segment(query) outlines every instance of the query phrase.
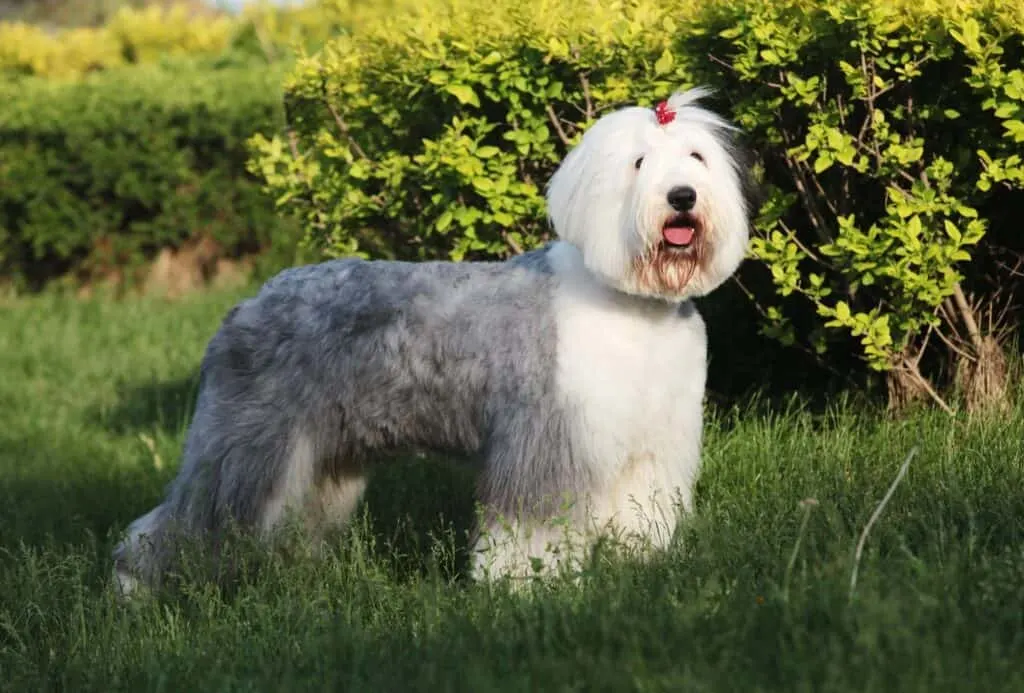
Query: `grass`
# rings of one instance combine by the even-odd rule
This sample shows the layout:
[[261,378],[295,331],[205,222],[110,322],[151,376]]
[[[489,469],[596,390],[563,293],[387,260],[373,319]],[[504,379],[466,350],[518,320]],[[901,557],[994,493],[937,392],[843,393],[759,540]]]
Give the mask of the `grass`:
[[[898,422],[839,401],[825,415],[761,406],[716,413],[707,424],[706,464],[698,492],[699,509],[669,553],[644,566],[611,557],[596,563],[580,584],[545,584],[513,593],[500,586],[474,585],[458,577],[460,543],[472,510],[469,473],[439,462],[397,461],[372,480],[363,520],[324,560],[274,558],[259,572],[224,594],[200,585],[180,597],[123,608],[106,590],[112,534],[155,503],[173,473],[194,391],[194,374],[205,342],[237,295],[219,294],[185,301],[74,302],[49,296],[0,305],[0,686],[13,691],[228,691],[345,689],[359,691],[693,690],[698,691],[1024,691],[1024,410],[1001,421],[953,421],[929,412]],[[854,595],[848,593],[856,541],[910,451],[918,452],[866,540]]]

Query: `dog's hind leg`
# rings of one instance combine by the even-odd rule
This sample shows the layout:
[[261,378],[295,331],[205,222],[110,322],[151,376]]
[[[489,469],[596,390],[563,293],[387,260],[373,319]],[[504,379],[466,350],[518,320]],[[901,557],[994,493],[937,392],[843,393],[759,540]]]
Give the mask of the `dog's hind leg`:
[[267,536],[291,516],[302,523],[303,528],[315,537],[321,537],[325,530],[344,527],[354,512],[365,491],[367,480],[361,469],[352,468],[338,469],[338,465],[327,465],[310,438],[301,434],[296,438],[281,478],[259,513],[258,527]]
[[233,514],[245,516],[263,536],[269,536],[291,515],[302,515],[313,501],[317,462],[316,451],[312,438],[301,432],[296,432],[281,468],[272,471],[274,478],[256,480],[258,487],[246,483],[247,489],[237,497],[224,499],[235,506]]
[[182,547],[181,539],[214,546],[216,559],[223,557],[223,540],[236,530],[268,541],[292,514],[308,525],[324,514],[340,519],[350,514],[361,493],[363,481],[357,478],[342,488],[333,488],[325,465],[339,456],[341,426],[336,409],[323,385],[324,373],[318,366],[313,347],[296,337],[294,327],[282,317],[277,328],[267,331],[264,312],[245,304],[228,315],[217,335],[210,342],[201,367],[199,396],[185,445],[182,465],[162,504],[133,523],[124,542],[115,549],[116,580],[130,591],[139,583],[157,587]]
[[[322,538],[325,530],[344,525],[356,508],[366,486],[365,476],[355,470],[343,475],[325,475],[322,454],[313,438],[300,429],[279,437],[266,434],[243,439],[236,435],[202,436],[203,413],[198,414],[186,450],[185,462],[164,503],[132,523],[125,539],[115,550],[115,579],[121,593],[126,596],[137,590],[140,583],[149,587],[157,586],[170,566],[179,547],[178,538],[221,540],[230,528],[249,532],[270,543],[291,519],[314,539]],[[281,439],[288,440],[288,445],[278,444]]]
[[131,593],[140,584],[157,587],[186,541],[201,549],[212,540],[214,547],[233,529],[267,538],[294,508],[301,511],[313,498],[319,452],[316,440],[294,422],[298,416],[285,416],[272,401],[225,396],[216,376],[205,378],[185,445],[182,465],[162,504],[132,523],[123,542],[114,551],[117,584],[122,592]]

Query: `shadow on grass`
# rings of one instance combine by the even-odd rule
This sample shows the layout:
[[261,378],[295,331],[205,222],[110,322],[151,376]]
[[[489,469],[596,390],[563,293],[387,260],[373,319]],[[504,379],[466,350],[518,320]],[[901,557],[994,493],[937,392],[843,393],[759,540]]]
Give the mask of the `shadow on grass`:
[[139,384],[123,385],[118,389],[118,403],[113,409],[95,412],[92,421],[114,434],[130,434],[161,429],[172,434],[185,428],[190,420],[198,393],[199,373],[197,368],[189,375],[168,381]]
[[[98,469],[90,450],[82,450],[70,457],[65,449],[40,453],[57,456],[66,463],[59,474],[13,475],[0,478],[0,549],[16,550],[19,545],[44,547],[95,546],[100,562],[105,562],[118,535],[130,522],[160,502],[165,487],[175,472],[174,468],[159,470],[139,464],[138,468]],[[367,533],[377,559],[389,567],[396,579],[440,569],[446,578],[454,578],[465,571],[468,533],[474,518],[474,471],[470,465],[432,457],[418,458],[410,456],[386,461],[371,476],[366,495],[352,521]]]
[[[475,518],[475,469],[467,460],[448,459],[435,455],[404,455],[385,460],[371,473],[361,512],[365,512],[371,534],[379,550],[385,555],[397,575],[420,574],[439,567],[449,579],[465,572],[468,555],[468,535]],[[445,549],[445,556],[436,555],[439,548]]]
[[90,543],[90,537],[101,543],[106,541],[111,530],[120,526],[157,501],[168,474],[146,465],[128,467],[104,465],[103,451],[87,445],[73,448],[67,446],[49,447],[34,440],[32,452],[34,458],[43,461],[60,460],[59,468],[52,464],[28,465],[23,469],[6,471],[0,478],[0,547],[11,548],[21,543],[39,546]]

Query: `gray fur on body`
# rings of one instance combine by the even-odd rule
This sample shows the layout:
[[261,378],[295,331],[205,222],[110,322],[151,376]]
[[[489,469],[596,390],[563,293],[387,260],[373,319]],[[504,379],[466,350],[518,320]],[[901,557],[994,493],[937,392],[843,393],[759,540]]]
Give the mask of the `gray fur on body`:
[[[555,392],[556,332],[551,300],[556,280],[543,249],[503,262],[457,263],[409,263],[344,259],[288,270],[269,281],[257,295],[232,309],[209,344],[202,362],[196,410],[187,436],[182,466],[162,505],[137,521],[128,534],[144,529],[154,554],[145,558],[130,539],[115,551],[118,565],[148,582],[157,582],[169,559],[170,538],[160,535],[171,527],[187,535],[216,534],[229,524],[259,528],[275,494],[280,494],[291,464],[312,464],[310,494],[324,485],[360,479],[375,455],[407,445],[478,455],[483,464],[478,496],[491,513],[511,514],[524,507],[544,516],[564,493],[587,487],[588,464],[574,458],[568,413]],[[309,448],[306,461],[294,451],[301,438]]]

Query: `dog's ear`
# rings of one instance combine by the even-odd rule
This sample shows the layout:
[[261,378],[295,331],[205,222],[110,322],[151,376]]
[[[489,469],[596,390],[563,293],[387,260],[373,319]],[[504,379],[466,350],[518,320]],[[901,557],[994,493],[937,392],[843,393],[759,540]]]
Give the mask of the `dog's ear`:
[[[753,222],[768,197],[768,190],[762,179],[764,168],[754,150],[746,140],[742,131],[734,121],[729,121],[719,134],[732,161],[736,172],[749,219]],[[709,89],[701,89],[700,99],[716,93]],[[719,104],[722,109],[719,113],[730,113],[727,101]]]
[[738,177],[748,216],[752,221],[758,214],[762,205],[766,202],[768,193],[766,185],[758,174],[759,170],[763,172],[763,167],[758,165],[758,160],[753,150],[737,139],[731,142],[730,151]]

